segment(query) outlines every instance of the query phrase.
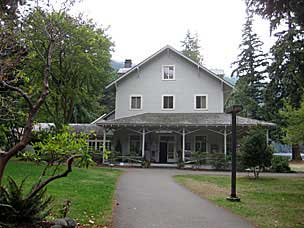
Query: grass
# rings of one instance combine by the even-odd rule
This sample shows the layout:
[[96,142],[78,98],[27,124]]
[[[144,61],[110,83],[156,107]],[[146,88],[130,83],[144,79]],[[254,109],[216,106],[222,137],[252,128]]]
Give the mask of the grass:
[[[73,171],[66,177],[56,180],[48,185],[47,190],[48,194],[54,197],[52,215],[50,218],[54,217],[58,218],[58,214],[63,205],[64,200],[70,200],[72,203],[68,216],[75,219],[82,224],[91,224],[89,225],[98,224],[108,225],[111,223],[112,217],[113,198],[116,187],[116,183],[121,171],[112,169],[94,167],[87,169],[73,168]],[[44,166],[37,165],[32,163],[14,161],[10,161],[6,171],[5,176],[12,176],[19,184],[23,178],[27,176],[26,187],[28,190],[39,176]]]
[[303,218],[304,208],[304,178],[289,178],[283,177],[277,178],[264,177],[256,180],[246,177],[239,177],[237,180],[237,186],[238,196],[242,199],[239,203],[227,201],[225,198],[229,195],[230,189],[230,177],[226,176],[214,176],[192,175],[180,175],[174,177],[176,181],[200,196],[208,199],[218,205],[229,209],[233,212],[246,218],[253,223],[262,228],[304,228],[304,222]]

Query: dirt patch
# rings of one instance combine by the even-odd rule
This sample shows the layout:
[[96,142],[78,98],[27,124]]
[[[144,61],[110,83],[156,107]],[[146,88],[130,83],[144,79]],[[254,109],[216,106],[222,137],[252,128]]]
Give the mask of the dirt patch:
[[205,198],[223,197],[227,196],[228,193],[226,189],[217,186],[217,185],[210,183],[197,181],[190,179],[183,179],[180,183],[182,184],[191,191]]
[[291,161],[289,164],[290,168],[295,171],[302,172],[304,172],[304,161]]

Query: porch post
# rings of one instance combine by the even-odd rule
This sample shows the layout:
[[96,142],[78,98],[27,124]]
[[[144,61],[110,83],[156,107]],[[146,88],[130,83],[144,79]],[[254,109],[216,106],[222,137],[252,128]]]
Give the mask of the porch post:
[[268,146],[269,142],[269,129],[267,127],[266,134],[266,143]]
[[145,154],[145,128],[143,128],[142,135],[142,158],[144,158]]
[[106,143],[106,130],[104,126],[103,137],[103,158],[102,163],[104,163],[105,157]]
[[226,159],[227,153],[227,134],[226,127],[225,125],[224,132],[224,155]]
[[185,128],[183,128],[182,135],[182,160],[184,163],[185,159]]

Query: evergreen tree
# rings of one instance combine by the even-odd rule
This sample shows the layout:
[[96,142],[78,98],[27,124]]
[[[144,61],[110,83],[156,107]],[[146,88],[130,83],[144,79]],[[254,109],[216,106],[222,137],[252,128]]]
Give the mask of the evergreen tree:
[[[270,82],[267,87],[265,103],[267,119],[277,123],[281,127],[286,128],[288,124],[278,112],[283,108],[283,97],[288,102],[291,107],[296,109],[300,107],[301,102],[301,98],[304,94],[304,30],[303,32],[304,22],[304,4],[303,0],[250,0],[250,3],[256,14],[260,15],[269,20],[271,32],[280,25],[284,25],[285,30],[277,33],[276,32],[277,40],[271,50],[273,58],[272,64],[269,68],[269,74]],[[292,159],[295,160],[301,159],[299,145],[293,144]],[[276,133],[278,134],[271,136],[277,136],[279,140],[284,135],[280,128],[277,128]]]
[[185,37],[183,41],[181,41],[183,50],[182,51],[183,54],[191,59],[196,62],[200,64],[203,60],[203,58],[201,54],[200,53],[200,48],[198,36],[197,34],[193,35],[192,35],[190,31],[188,30]]
[[247,14],[246,21],[244,25],[242,37],[242,41],[239,47],[241,51],[237,59],[233,64],[235,67],[234,71],[232,72],[232,76],[240,78],[237,82],[235,89],[232,95],[227,104],[238,103],[244,106],[241,115],[248,117],[259,119],[263,119],[262,113],[265,85],[264,78],[265,80],[265,72],[267,64],[267,54],[263,53],[262,48],[263,42],[259,40],[259,39],[256,33],[254,33],[252,26],[253,18],[253,14],[247,6]]

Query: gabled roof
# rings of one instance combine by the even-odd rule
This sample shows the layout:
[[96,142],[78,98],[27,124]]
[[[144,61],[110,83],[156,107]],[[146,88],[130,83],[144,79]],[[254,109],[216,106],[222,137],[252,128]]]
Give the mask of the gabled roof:
[[146,63],[152,60],[152,59],[168,49],[185,59],[187,61],[195,65],[200,69],[201,69],[206,72],[210,75],[216,78],[221,81],[228,86],[232,88],[234,87],[233,85],[216,74],[210,70],[194,61],[175,49],[169,45],[167,45],[161,49],[143,61],[136,65],[131,68],[121,76],[106,86],[106,89],[109,88],[121,80],[126,77],[131,73],[135,71],[145,64]]
[[[191,127],[214,126],[231,126],[231,114],[221,113],[146,113],[137,115],[123,118],[105,121],[95,123],[99,126],[110,127],[119,126],[140,127],[138,126],[161,127],[173,127],[180,126]],[[273,123],[268,122],[237,116],[237,126],[250,126],[261,125],[267,127],[272,127],[277,126]]]

